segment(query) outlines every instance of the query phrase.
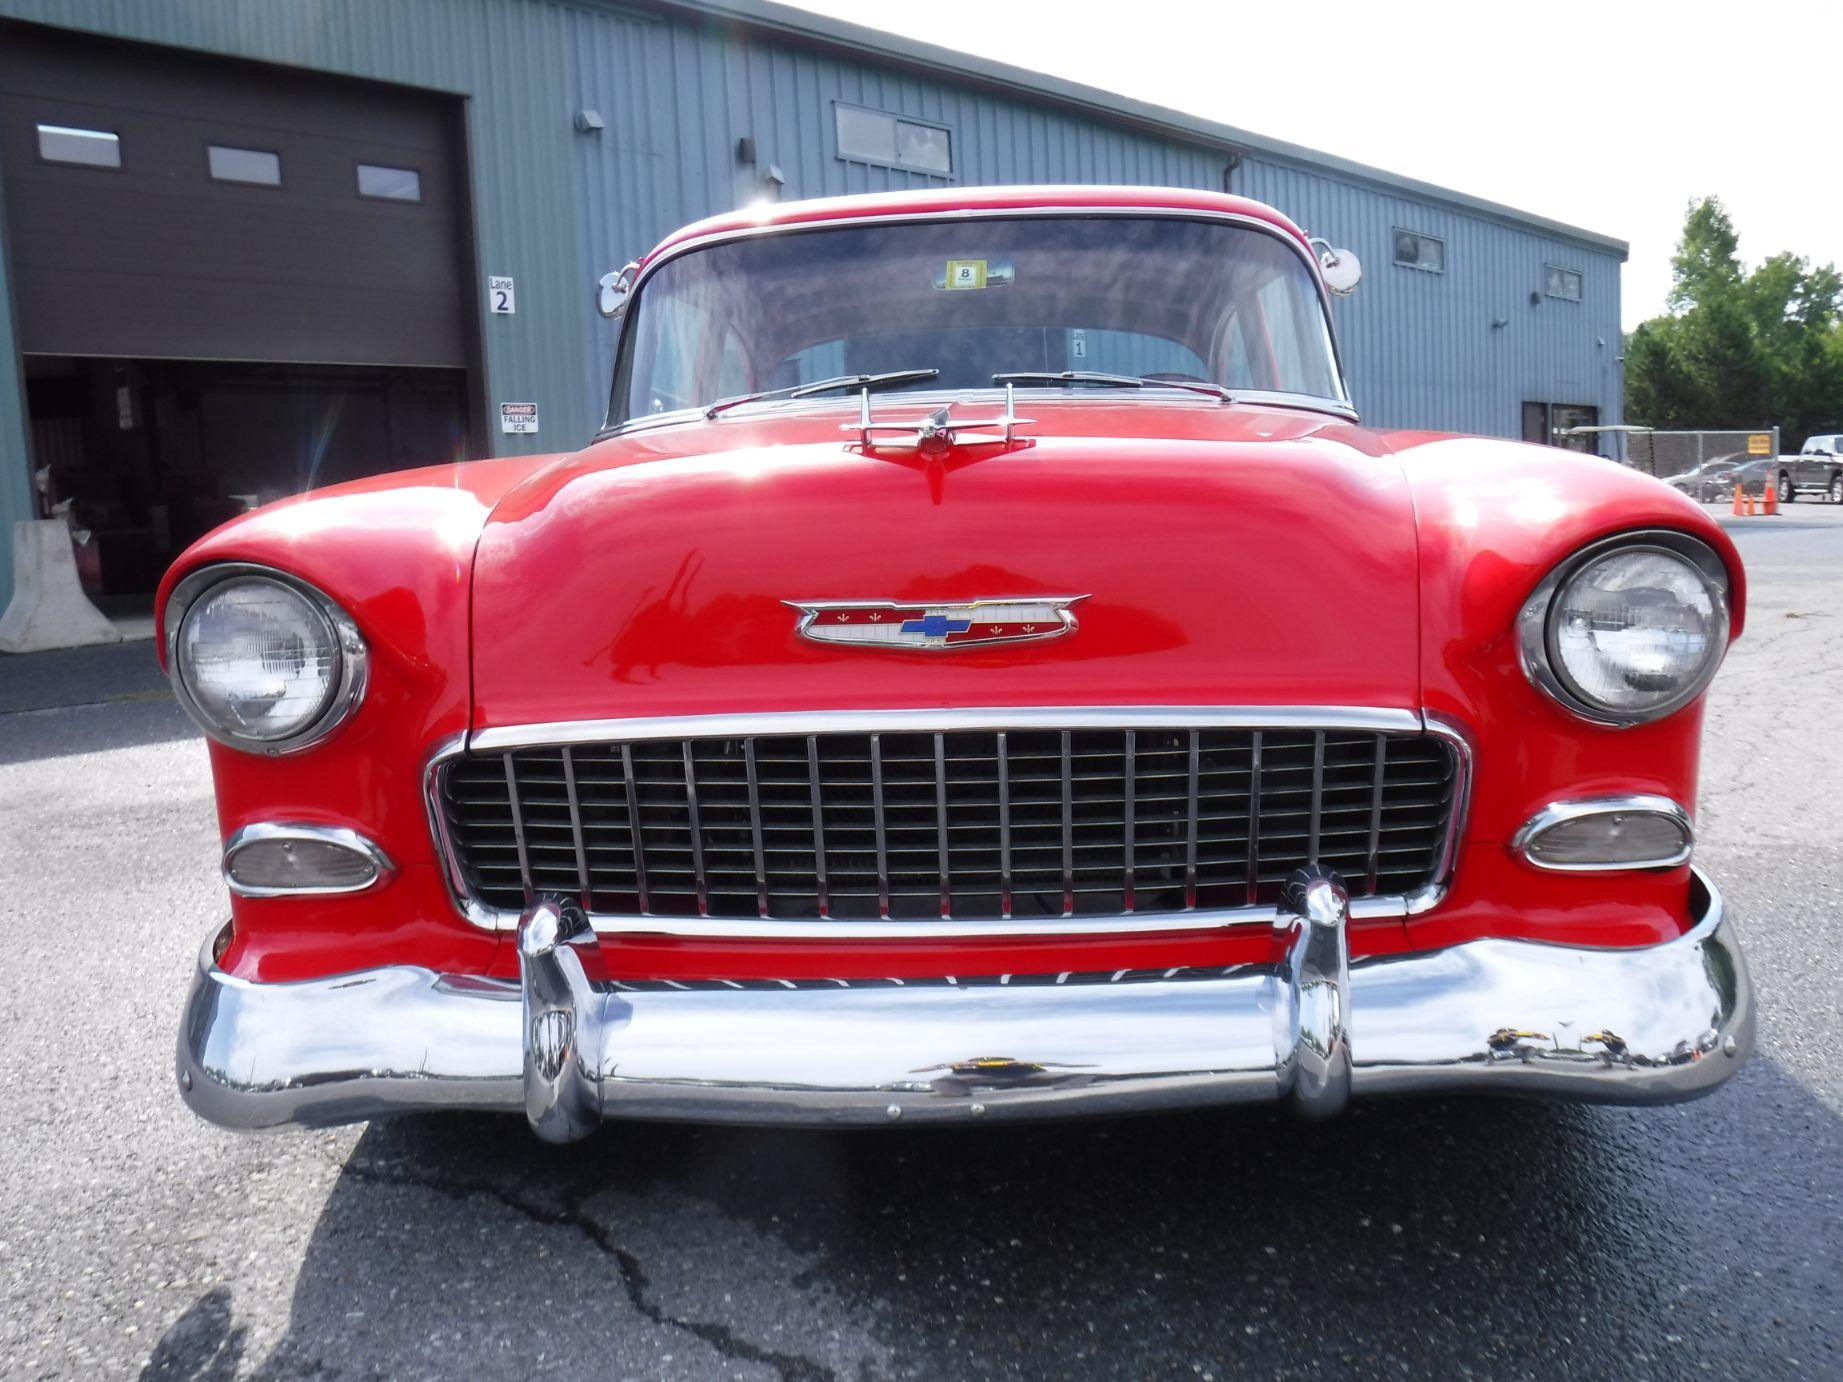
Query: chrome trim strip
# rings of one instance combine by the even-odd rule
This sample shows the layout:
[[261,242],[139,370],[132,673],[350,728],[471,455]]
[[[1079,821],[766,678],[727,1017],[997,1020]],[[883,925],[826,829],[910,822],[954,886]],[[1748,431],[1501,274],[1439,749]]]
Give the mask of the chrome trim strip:
[[[1352,403],[1330,293],[1323,280],[1323,268],[1310,247],[1267,219],[1224,210],[1143,206],[1040,206],[1012,208],[966,207],[868,216],[846,215],[826,219],[736,228],[690,238],[646,259],[624,295],[621,333],[617,345],[607,418],[613,418],[613,382],[622,378],[634,306],[645,283],[662,267],[689,253],[746,238],[881,225],[988,219],[1076,218],[1155,218],[1217,222],[1253,229],[1286,243],[1306,265],[1318,293],[1326,335],[1331,348],[1339,396],[1332,399],[1311,395],[1236,391],[1236,401],[1283,402],[1357,421],[1360,416]],[[594,439],[598,441],[637,427],[656,426],[702,418],[706,405],[606,423]]]
[[583,908],[588,906],[592,883],[586,852],[581,808],[578,797],[572,750],[566,747],[561,752],[575,858],[578,872],[579,894]]
[[818,755],[817,736],[809,733],[806,740],[809,775],[809,791],[812,808],[817,909],[822,920],[830,915],[829,878],[826,857],[827,848],[823,815],[821,784],[821,767]]
[[1137,753],[1136,730],[1128,729],[1125,733],[1125,746],[1123,780],[1123,911],[1129,914],[1136,912],[1136,795],[1137,791],[1136,768]]
[[1486,1092],[1577,1102],[1655,1105],[1707,1095],[1740,1069],[1756,1041],[1752,985],[1733,924],[1711,882],[1692,874],[1689,930],[1657,946],[1615,950],[1485,938],[1431,951],[1347,959],[1333,893],[1319,896],[1311,926],[1294,915],[1274,939],[1279,960],[1176,981],[1013,983],[679,989],[586,984],[582,961],[598,944],[562,907],[535,911],[521,942],[522,983],[393,966],[301,982],[257,983],[222,972],[213,961],[214,935],[202,947],[177,1042],[176,1076],[184,1099],[196,1114],[225,1127],[324,1126],[419,1109],[524,1111],[552,1134],[575,1137],[591,1119],[629,1117],[817,1125],[904,1122],[1118,1113],[1282,1100],[1307,1113],[1335,1107],[1347,1068],[1350,1095]]
[[1378,734],[1375,739],[1374,757],[1372,767],[1372,793],[1369,838],[1367,852],[1365,892],[1374,891],[1379,877],[1382,812],[1386,763],[1387,737]]
[[869,738],[872,779],[873,831],[874,836],[879,915],[886,920],[890,915],[890,895],[886,813],[881,742],[881,733],[874,733]]
[[[1129,901],[1116,916],[1022,919],[1010,917],[1009,868],[1005,868],[1004,917],[975,922],[951,920],[829,920],[816,734],[1018,729],[1255,728],[1251,803],[1258,820],[1262,729],[1368,731],[1380,734],[1428,733],[1450,742],[1456,754],[1453,806],[1434,880],[1413,894],[1352,899],[1349,914],[1356,919],[1415,916],[1440,903],[1449,888],[1469,812],[1473,752],[1465,732],[1440,716],[1384,707],[1110,707],[1105,706],[771,712],[548,723],[477,730],[470,745],[459,737],[441,743],[425,770],[425,802],[450,893],[461,916],[486,930],[515,930],[519,912],[488,907],[470,898],[440,801],[440,768],[461,753],[618,740],[717,738],[808,734],[821,921],[590,914],[600,934],[646,934],[713,939],[917,939],[1146,934],[1191,931],[1274,922],[1275,907],[1256,903],[1253,884],[1245,906],[1161,913],[1137,912]],[[1250,877],[1258,874],[1258,833],[1250,830]]]
[[1257,729],[1251,737],[1250,815],[1248,833],[1246,870],[1247,882],[1246,905],[1252,909],[1257,901],[1259,881],[1259,840],[1262,809],[1263,734]]
[[936,732],[933,737],[936,802],[936,821],[937,853],[940,871],[940,915],[943,920],[949,919],[952,911],[952,866],[948,820],[948,797],[949,781],[947,776],[944,733]]
[[528,845],[523,824],[522,810],[519,795],[517,775],[512,752],[507,750],[501,757],[523,890],[528,897],[533,893],[533,883],[528,854]]
[[[345,724],[364,699],[370,676],[370,648],[353,618],[326,593],[302,578],[276,568],[249,562],[221,562],[200,567],[178,582],[169,598],[164,615],[166,672],[182,709],[209,738],[239,751],[273,757],[299,753],[320,744]],[[285,586],[304,596],[329,626],[338,663],[338,680],[324,710],[309,724],[292,735],[273,740],[242,738],[224,733],[207,718],[191,694],[180,666],[179,635],[187,614],[203,595],[224,582],[242,578],[265,579]]]
[[693,871],[699,917],[709,917],[709,894],[695,772],[694,742],[688,738],[683,744],[682,755],[687,796],[686,802],[689,822],[689,839],[692,853]]
[[[1730,578],[1722,559],[1710,546],[1684,532],[1662,529],[1636,529],[1603,537],[1567,555],[1546,574],[1523,602],[1515,619],[1519,660],[1527,679],[1542,693],[1576,718],[1603,727],[1621,729],[1657,721],[1678,711],[1703,694],[1725,660],[1730,626]],[[1566,583],[1591,562],[1615,550],[1660,551],[1688,560],[1707,580],[1718,619],[1716,651],[1702,671],[1675,696],[1657,706],[1641,711],[1616,710],[1587,701],[1571,687],[1554,663],[1551,611],[1556,596]]]
[[[1691,859],[1694,847],[1694,825],[1688,811],[1673,799],[1659,795],[1635,794],[1558,801],[1550,804],[1530,818],[1513,836],[1510,847],[1528,863],[1544,871],[1589,873],[1655,870],[1677,867]],[[1545,833],[1562,824],[1596,815],[1661,815],[1682,831],[1684,839],[1682,848],[1665,857],[1648,860],[1566,864],[1545,861],[1530,854],[1530,847]]]
[[[307,823],[283,822],[258,822],[241,826],[228,837],[222,851],[221,871],[227,888],[237,896],[255,898],[343,895],[367,891],[386,884],[395,874],[395,866],[379,845],[352,829]],[[337,886],[267,887],[242,884],[232,874],[232,864],[237,854],[250,845],[275,840],[308,840],[337,847],[365,859],[372,867],[372,876],[360,884]]]
[[1063,899],[1063,917],[1074,915],[1075,898],[1074,889],[1074,833],[1073,810],[1074,778],[1072,747],[1072,731],[1064,729],[1060,735],[1061,777],[1061,833],[1060,837]]
[[1011,813],[1007,731],[999,730],[996,736],[996,758],[995,762],[999,799],[1000,881],[1001,919],[1010,920],[1012,916]]
[[642,913],[649,907],[649,888],[644,852],[644,844],[639,807],[638,790],[634,775],[631,745],[624,742],[621,747],[622,768],[631,844],[635,865],[637,902]]
[[1184,876],[1185,905],[1187,910],[1195,910],[1197,891],[1197,854],[1200,829],[1198,799],[1198,783],[1200,767],[1200,730],[1193,728],[1189,731],[1186,773],[1186,809],[1187,813]]
[[984,730],[1195,728],[1308,730],[1317,728],[1413,734],[1429,727],[1424,717],[1413,710],[1338,706],[1149,707],[1145,706],[1031,707],[940,708],[734,713],[549,722],[475,730],[468,739],[468,752],[481,753],[510,748],[541,748],[588,742],[691,738],[741,738],[749,735]]
[[769,915],[769,888],[764,846],[760,781],[754,739],[744,740],[746,776],[748,791],[752,855],[756,883],[758,915],[765,918]]

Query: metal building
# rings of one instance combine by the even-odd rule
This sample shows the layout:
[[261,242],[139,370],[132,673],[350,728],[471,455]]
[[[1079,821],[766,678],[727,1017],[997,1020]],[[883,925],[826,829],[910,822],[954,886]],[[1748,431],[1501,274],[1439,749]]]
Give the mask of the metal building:
[[[1338,321],[1355,400],[1369,423],[1549,439],[1557,426],[1620,422],[1620,241],[1177,112],[758,0],[192,0],[182,5],[90,0],[0,0],[0,605],[11,592],[10,526],[67,499],[90,540],[81,551],[86,586],[103,594],[142,595],[184,543],[251,502],[353,474],[445,457],[572,449],[591,435],[604,410],[614,339],[593,308],[593,282],[684,222],[747,202],[914,186],[1038,182],[1152,183],[1227,189],[1263,200],[1361,256],[1368,276]],[[502,403],[535,404],[535,431],[507,432]]]

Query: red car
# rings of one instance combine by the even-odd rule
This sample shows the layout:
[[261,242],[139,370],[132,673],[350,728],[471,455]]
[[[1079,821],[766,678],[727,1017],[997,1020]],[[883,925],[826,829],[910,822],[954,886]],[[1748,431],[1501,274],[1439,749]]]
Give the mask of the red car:
[[1107,1113],[1268,1100],[1325,1116],[1356,1094],[1480,1091],[1628,1104],[1702,1095],[1735,1073],[1754,1039],[1749,978],[1716,887],[1689,863],[1704,691],[1743,621],[1744,574],[1733,545],[1693,502],[1658,481],[1590,456],[1494,440],[1362,428],[1343,381],[1327,294],[1354,286],[1355,262],[1256,202],[1172,188],[963,188],[753,208],[690,226],[602,289],[621,334],[607,428],[580,453],[445,465],[336,487],[250,513],[196,544],[163,582],[161,647],[180,698],[211,738],[231,918],[205,941],[178,1042],[178,1084],[198,1114],[227,1126],[340,1123],[408,1109],[524,1110],[539,1135],[561,1141],[616,1117],[854,1124]]

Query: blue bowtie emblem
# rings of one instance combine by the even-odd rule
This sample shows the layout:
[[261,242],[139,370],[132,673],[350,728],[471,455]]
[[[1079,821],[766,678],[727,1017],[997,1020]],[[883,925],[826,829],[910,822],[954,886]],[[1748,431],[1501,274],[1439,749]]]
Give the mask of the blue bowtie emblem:
[[952,618],[946,615],[932,614],[919,619],[908,619],[901,624],[901,632],[908,634],[919,634],[931,637],[943,637],[951,633],[967,632],[971,626],[971,618]]

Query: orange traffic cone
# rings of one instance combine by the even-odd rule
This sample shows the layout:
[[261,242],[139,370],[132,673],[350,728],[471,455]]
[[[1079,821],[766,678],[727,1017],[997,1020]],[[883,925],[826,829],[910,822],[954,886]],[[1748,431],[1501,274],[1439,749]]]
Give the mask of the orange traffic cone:
[[1776,515],[1778,511],[1777,506],[1777,481],[1770,477],[1765,482],[1763,490],[1763,513],[1767,515]]
[[1734,487],[1732,506],[1732,516],[1740,516],[1744,514],[1743,501],[1743,486],[1737,482]]
[[1755,501],[1751,492],[1745,492],[1744,509],[1746,516],[1755,516],[1756,510]]

